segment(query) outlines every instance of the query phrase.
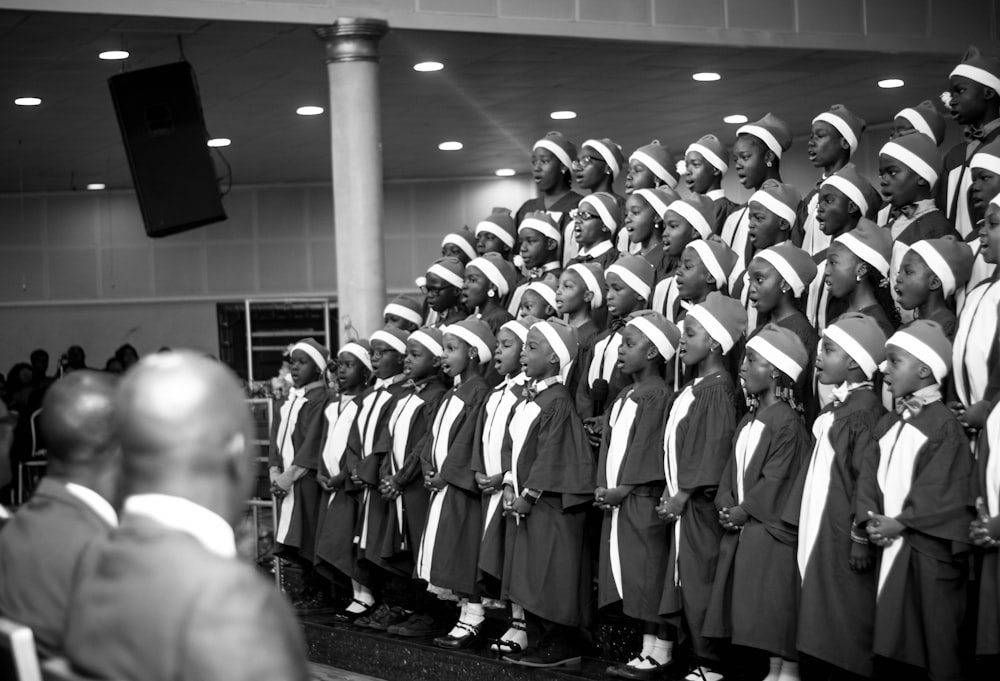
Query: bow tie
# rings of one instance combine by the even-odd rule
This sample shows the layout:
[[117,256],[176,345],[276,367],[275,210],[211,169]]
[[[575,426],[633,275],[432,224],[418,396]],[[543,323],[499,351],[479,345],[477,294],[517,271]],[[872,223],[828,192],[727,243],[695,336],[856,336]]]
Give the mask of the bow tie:
[[292,388],[289,393],[289,399],[293,400],[296,399],[302,398],[305,396],[306,390],[303,388]]
[[613,334],[626,326],[627,322],[624,318],[615,318],[611,323],[609,328]]
[[895,407],[897,414],[901,415],[904,420],[911,418],[919,414],[925,406],[940,400],[941,396],[940,388],[936,384],[919,389],[912,394],[904,397],[897,400]]
[[898,209],[900,215],[904,216],[909,219],[912,219],[917,210],[917,204],[908,204],[903,206]]
[[526,386],[524,393],[526,400],[530,402],[535,400],[538,394],[553,384],[561,382],[560,377],[553,377],[541,381],[532,383]]
[[964,137],[968,140],[972,141],[985,139],[986,133],[982,127],[974,126],[967,126],[963,132]]
[[401,385],[404,389],[413,391],[416,394],[418,394],[426,387],[427,383],[423,381],[419,383],[415,382],[415,381],[411,379],[406,381]]
[[846,401],[850,394],[856,390],[864,388],[873,388],[873,383],[869,381],[853,384],[845,382],[835,387],[832,392],[833,405],[836,407]]
[[543,279],[547,271],[542,267],[536,267],[528,270],[528,278],[533,281]]

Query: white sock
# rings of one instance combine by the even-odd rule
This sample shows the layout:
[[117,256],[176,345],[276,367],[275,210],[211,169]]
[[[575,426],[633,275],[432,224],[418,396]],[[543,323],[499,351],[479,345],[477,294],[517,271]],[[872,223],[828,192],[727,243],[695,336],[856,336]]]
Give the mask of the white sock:
[[[356,581],[352,580],[353,599],[357,600],[370,606],[375,603],[371,590]],[[349,613],[358,613],[363,612],[366,608],[360,605],[356,602],[351,602],[346,609]]]
[[467,624],[477,626],[485,620],[485,609],[481,602],[479,603],[468,602],[464,617],[461,619]]
[[797,662],[786,660],[782,660],[781,669],[779,677],[779,681],[799,681],[799,671]]
[[[465,629],[461,627],[456,623],[452,630],[449,631],[448,636],[455,637],[462,637],[468,635],[469,632]],[[466,621],[469,604],[467,600],[462,600],[461,605],[458,622],[464,622]]]
[[685,681],[721,681],[724,679],[723,675],[708,668],[703,666],[701,666],[694,670],[685,677]]
[[511,603],[511,611],[512,619],[519,620],[525,620],[525,612],[523,606]]
[[652,652],[653,644],[656,638],[654,634],[643,634],[642,639],[642,647],[640,653],[626,664],[629,666],[635,667],[644,661],[646,657]]
[[782,667],[782,658],[778,657],[769,657],[769,663],[770,669],[769,674],[765,677],[764,681],[778,681]]
[[652,663],[647,658],[651,658],[661,666],[670,662],[672,655],[673,642],[664,639],[660,639],[652,635],[653,643],[648,653],[644,655],[641,661],[635,664],[629,664],[637,669],[651,669],[657,666]]

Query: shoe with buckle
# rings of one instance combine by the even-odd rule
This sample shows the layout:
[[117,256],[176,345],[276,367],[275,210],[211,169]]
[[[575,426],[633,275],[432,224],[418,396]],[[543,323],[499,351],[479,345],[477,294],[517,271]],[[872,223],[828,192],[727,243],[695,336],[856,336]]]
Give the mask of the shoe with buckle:
[[[521,644],[508,638],[502,637],[498,639],[491,639],[490,651],[502,655],[500,656],[519,653],[523,651]],[[512,630],[526,632],[526,624],[524,619],[512,618],[508,630],[503,636],[507,636]]]
[[332,615],[328,621],[329,623],[338,624],[354,624],[358,619],[367,614],[375,607],[375,603],[369,604],[356,599],[352,599],[351,603],[364,607],[364,611],[352,612],[346,609]]
[[620,678],[643,681],[641,680],[661,679],[666,677],[668,670],[672,667],[670,662],[662,663],[658,662],[654,658],[647,656],[643,661],[650,663],[653,666],[646,668],[634,666],[630,663],[617,665],[608,668],[607,672],[612,675]]
[[448,632],[446,626],[440,623],[430,615],[417,613],[413,615],[403,623],[388,627],[387,633],[409,638],[421,638],[438,636]]
[[455,626],[465,632],[457,637],[449,634],[435,638],[433,642],[435,646],[442,648],[454,650],[463,649],[469,646],[475,640],[479,633],[479,627],[458,620]]
[[379,631],[388,631],[392,626],[401,624],[405,622],[413,615],[412,611],[406,610],[399,606],[394,606],[386,609],[382,614],[373,616],[368,624],[368,628]]

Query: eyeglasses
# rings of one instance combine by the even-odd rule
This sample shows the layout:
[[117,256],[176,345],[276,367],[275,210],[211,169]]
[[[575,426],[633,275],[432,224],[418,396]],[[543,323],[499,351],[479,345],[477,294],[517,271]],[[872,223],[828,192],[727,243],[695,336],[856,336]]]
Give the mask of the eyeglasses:
[[571,218],[581,222],[600,219],[600,216],[585,210],[573,209],[570,213]]
[[572,162],[572,168],[575,170],[581,170],[596,163],[604,163],[603,159],[594,157],[588,155],[580,158]]
[[435,286],[425,285],[421,289],[429,296],[438,295],[447,289],[452,287],[448,285]]

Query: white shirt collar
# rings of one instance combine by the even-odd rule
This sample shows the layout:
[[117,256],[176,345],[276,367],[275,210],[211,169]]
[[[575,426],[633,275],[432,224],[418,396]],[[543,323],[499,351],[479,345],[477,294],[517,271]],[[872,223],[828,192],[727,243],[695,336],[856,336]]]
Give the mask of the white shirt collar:
[[128,497],[124,502],[123,514],[133,514],[147,517],[166,527],[189,534],[201,543],[207,550],[224,558],[235,558],[237,554],[233,528],[219,515],[202,506],[182,497],[160,494],[141,494]]
[[386,389],[394,385],[403,381],[406,377],[404,373],[400,373],[385,379],[376,378],[374,385],[375,389],[378,390]]
[[292,388],[290,391],[290,397],[303,397],[311,390],[315,388],[320,387],[324,384],[320,381],[315,381],[298,388]]
[[67,482],[65,485],[67,491],[89,508],[112,527],[118,527],[118,517],[114,509],[106,499],[93,490],[77,483]]
[[720,188],[720,189],[711,190],[705,193],[705,196],[709,198],[714,201],[725,198],[724,190]]
[[592,246],[590,249],[580,249],[577,257],[589,257],[596,258],[610,251],[613,246],[610,240],[604,240]]

